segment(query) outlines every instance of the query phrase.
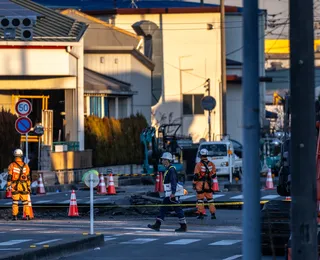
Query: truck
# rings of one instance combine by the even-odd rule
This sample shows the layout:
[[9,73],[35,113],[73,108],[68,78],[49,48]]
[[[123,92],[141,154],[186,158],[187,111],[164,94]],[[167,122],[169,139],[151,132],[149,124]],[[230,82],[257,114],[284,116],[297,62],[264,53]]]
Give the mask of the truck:
[[216,167],[216,172],[218,176],[230,176],[230,178],[235,177],[241,178],[242,174],[242,159],[237,156],[234,151],[233,143],[228,135],[224,135],[219,141],[207,142],[203,142],[199,144],[198,150],[195,162],[197,163],[200,162],[200,149],[208,149],[208,160],[213,162]]

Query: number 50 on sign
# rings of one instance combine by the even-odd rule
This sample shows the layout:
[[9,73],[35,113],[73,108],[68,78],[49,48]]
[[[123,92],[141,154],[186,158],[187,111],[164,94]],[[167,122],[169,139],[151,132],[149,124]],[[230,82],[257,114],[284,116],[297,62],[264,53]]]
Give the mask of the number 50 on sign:
[[17,114],[22,117],[28,116],[31,112],[32,110],[32,106],[29,100],[25,99],[20,99],[16,104],[15,109]]

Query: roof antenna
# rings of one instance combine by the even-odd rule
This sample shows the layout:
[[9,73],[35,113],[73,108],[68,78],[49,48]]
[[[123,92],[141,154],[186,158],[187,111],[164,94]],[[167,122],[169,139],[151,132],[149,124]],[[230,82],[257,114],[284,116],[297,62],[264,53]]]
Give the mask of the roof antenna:
[[130,7],[133,8],[138,8],[138,7],[135,2],[137,1],[135,0],[131,0],[131,4]]

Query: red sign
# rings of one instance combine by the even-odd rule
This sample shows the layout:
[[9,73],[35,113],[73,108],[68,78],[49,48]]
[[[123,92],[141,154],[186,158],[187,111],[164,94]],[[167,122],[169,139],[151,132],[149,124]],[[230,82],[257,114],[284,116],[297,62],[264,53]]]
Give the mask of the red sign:
[[31,112],[32,110],[32,106],[29,100],[25,99],[20,99],[16,104],[15,109],[17,114],[22,117],[28,116]]

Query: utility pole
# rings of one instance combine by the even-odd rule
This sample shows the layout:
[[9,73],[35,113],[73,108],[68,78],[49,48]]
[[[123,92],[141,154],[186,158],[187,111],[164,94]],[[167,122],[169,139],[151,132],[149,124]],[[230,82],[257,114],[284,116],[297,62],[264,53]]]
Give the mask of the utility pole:
[[[208,130],[209,142],[211,142],[211,110],[208,110]],[[206,83],[205,87],[207,92],[208,92],[208,96],[211,96],[210,88],[211,88],[210,82],[210,78],[209,77],[206,81]]]
[[260,129],[259,74],[259,40],[258,0],[243,0],[244,5],[243,20],[243,55],[244,59],[243,68],[243,96],[246,100],[243,103],[243,140],[244,144],[243,167],[244,174],[243,191],[244,198],[243,217],[243,239],[242,250],[243,254],[242,258],[248,260],[256,260],[261,259],[260,208],[260,168],[259,149]]
[[224,1],[226,0],[220,0],[220,19],[221,39],[221,86],[220,91],[221,95],[220,102],[220,116],[222,124],[220,127],[221,134],[226,134],[227,129],[226,124],[226,95],[227,91],[226,74],[226,53],[225,32],[225,10]]
[[316,139],[315,116],[315,101],[314,46],[313,13],[313,0],[292,0],[289,2],[290,18],[290,89],[291,98],[290,103],[291,107],[291,164],[290,168],[291,176],[291,193],[292,197],[291,208],[291,222],[292,260],[309,260],[318,259],[317,222],[316,170]]

